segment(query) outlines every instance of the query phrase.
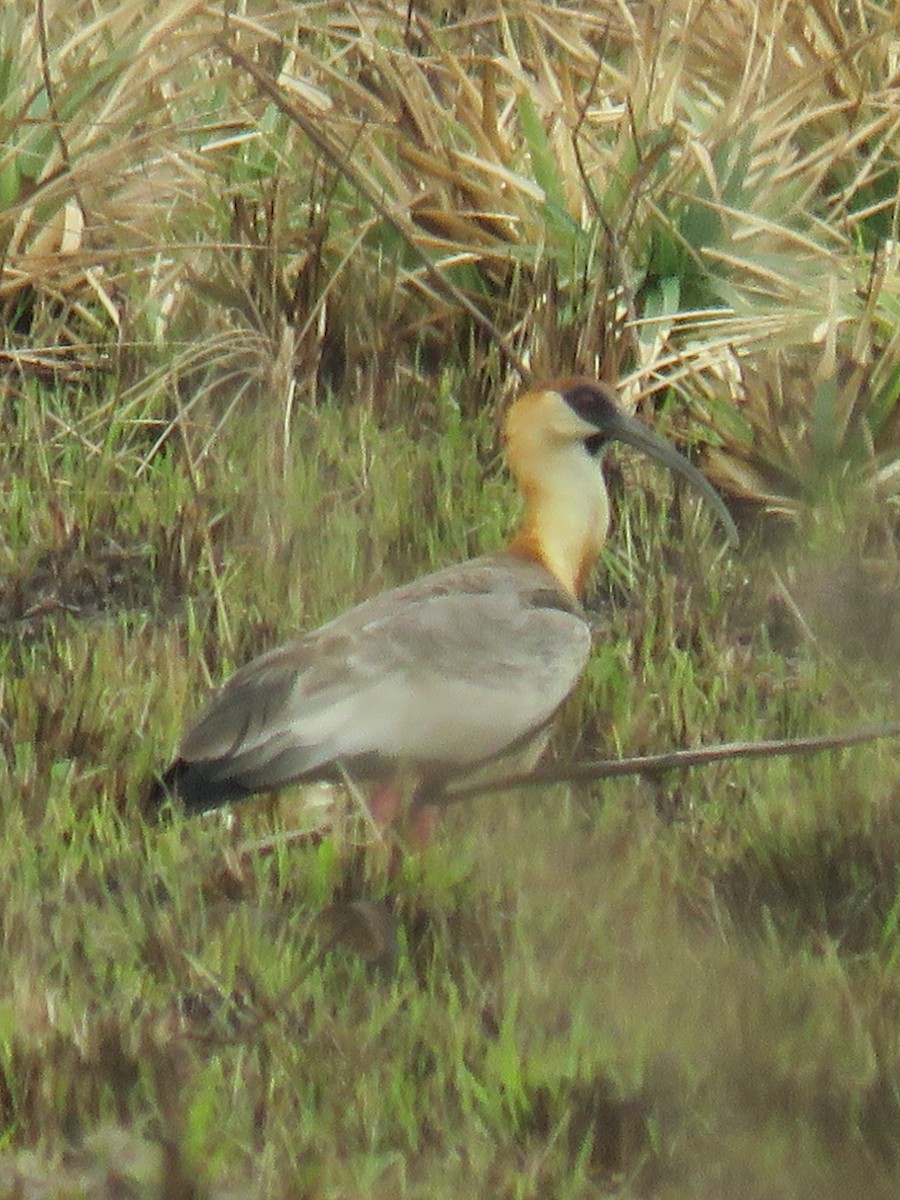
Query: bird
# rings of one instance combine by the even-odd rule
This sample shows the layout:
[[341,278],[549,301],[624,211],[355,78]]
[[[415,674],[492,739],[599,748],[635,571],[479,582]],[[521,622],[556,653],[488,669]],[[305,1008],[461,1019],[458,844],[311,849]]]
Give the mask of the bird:
[[352,782],[367,790],[369,808],[379,825],[392,825],[402,808],[401,787],[408,789],[406,814],[434,812],[451,785],[518,754],[539,758],[557,712],[578,683],[592,650],[591,622],[582,605],[586,583],[604,545],[610,524],[610,505],[601,467],[610,443],[626,443],[684,477],[710,506],[733,544],[738,543],[736,527],[722,499],[709,482],[675,447],[622,407],[611,385],[581,375],[531,387],[507,409],[504,425],[507,464],[524,500],[522,522],[504,549],[440,569],[362,601],[325,624],[251,660],[224,684],[184,735],[174,761],[157,783],[157,793],[191,815],[304,781]]

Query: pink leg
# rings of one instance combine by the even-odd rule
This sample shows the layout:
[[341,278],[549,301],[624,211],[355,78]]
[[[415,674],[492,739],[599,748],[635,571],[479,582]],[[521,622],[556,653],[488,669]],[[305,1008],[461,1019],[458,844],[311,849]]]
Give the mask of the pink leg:
[[406,828],[406,841],[410,848],[416,850],[423,850],[431,846],[432,838],[441,814],[441,805],[415,804],[409,815]]
[[372,818],[377,828],[382,831],[391,827],[398,817],[400,809],[400,796],[397,788],[390,785],[379,785],[370,794],[367,801]]
[[[426,803],[414,803],[402,827],[402,840],[410,850],[422,850],[430,846],[440,815],[441,809],[439,805],[430,805]],[[400,789],[392,785],[379,785],[369,794],[367,802],[374,824],[379,831],[383,832],[392,827],[401,816],[402,802]]]

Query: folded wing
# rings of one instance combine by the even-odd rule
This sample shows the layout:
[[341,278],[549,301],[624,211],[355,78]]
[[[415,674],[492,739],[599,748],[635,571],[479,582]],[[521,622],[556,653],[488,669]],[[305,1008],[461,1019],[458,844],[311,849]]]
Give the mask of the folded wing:
[[478,766],[545,725],[575,685],[591,649],[588,625],[542,567],[501,556],[478,560],[434,574],[365,602],[317,631],[255,659],[232,678],[186,736],[169,778],[189,807],[211,807],[241,795],[277,787],[296,780],[339,778],[342,768],[365,779],[386,775],[400,762],[408,762],[427,775],[450,776]]

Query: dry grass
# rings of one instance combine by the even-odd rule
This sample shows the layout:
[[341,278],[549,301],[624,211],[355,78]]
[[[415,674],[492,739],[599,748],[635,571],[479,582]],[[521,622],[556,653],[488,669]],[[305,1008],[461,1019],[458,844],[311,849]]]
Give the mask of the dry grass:
[[614,464],[614,536],[592,600],[602,634],[583,688],[559,728],[558,753],[636,752],[717,740],[798,734],[896,716],[900,353],[897,331],[898,21],[890,3],[607,3],[590,12],[555,6],[265,6],[45,0],[0,14],[0,501],[0,939],[6,968],[0,994],[0,1196],[443,1197],[894,1197],[899,1173],[897,749],[885,744],[800,764],[719,766],[705,773],[479,801],[448,814],[438,849],[389,874],[385,854],[340,831],[316,846],[246,856],[238,847],[289,818],[262,804],[231,829],[210,821],[151,828],[141,816],[142,791],[205,689],[253,653],[397,579],[500,543],[513,500],[497,461],[496,412],[522,373],[586,371],[620,381],[626,398],[704,459],[733,504],[747,536],[731,560],[698,514],[644,467]]
[[[838,6],[826,0],[797,12],[742,0],[722,14],[702,5],[608,6],[593,15],[541,6],[460,16],[420,9],[315,7],[262,17],[246,5],[223,15],[199,2],[154,9],[106,2],[51,10],[53,35],[43,46],[34,14],[6,14],[5,188],[8,204],[1,223],[6,313],[29,334],[10,359],[28,369],[95,361],[98,341],[106,344],[106,363],[126,367],[164,345],[166,368],[175,378],[202,370],[230,378],[238,355],[243,373],[283,390],[285,355],[301,391],[348,376],[374,399],[411,354],[427,370],[473,341],[482,395],[501,373],[500,346],[537,373],[574,368],[628,381],[632,395],[717,379],[730,407],[743,404],[743,378],[756,379],[776,349],[814,379],[854,376],[851,398],[879,427],[896,416],[896,271],[891,268],[897,217],[896,21],[888,5]],[[712,411],[729,460],[757,462],[757,448]],[[361,324],[354,301],[363,288],[373,320]],[[805,420],[817,402],[805,394],[794,404]]]

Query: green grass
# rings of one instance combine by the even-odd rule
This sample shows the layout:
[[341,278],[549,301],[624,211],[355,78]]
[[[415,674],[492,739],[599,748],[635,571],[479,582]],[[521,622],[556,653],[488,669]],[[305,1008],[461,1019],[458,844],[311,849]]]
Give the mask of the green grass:
[[243,807],[233,820],[150,822],[145,790],[208,691],[248,658],[384,587],[503,543],[517,511],[496,438],[501,406],[518,388],[509,347],[537,374],[600,373],[699,461],[730,498],[744,541],[731,553],[703,510],[650,464],[611,454],[614,531],[589,597],[598,643],[581,687],[561,716],[552,747],[560,758],[649,752],[719,741],[803,735],[896,719],[900,634],[897,216],[896,21],[891,4],[668,5],[664,13],[514,5],[465,16],[426,7],[230,5],[228,22],[204,4],[89,0],[61,10],[11,6],[0,22],[0,1131],[0,1199],[73,1197],[548,1200],[896,1197],[900,1183],[900,780],[896,742],[799,759],[723,764],[679,774],[482,797],[447,809],[432,850],[405,859],[348,817],[319,842],[246,853],[246,844],[320,820],[329,798],[309,791]]
[[[378,846],[363,853],[346,837],[239,860],[238,843],[273,828],[269,806],[246,807],[235,830],[215,819],[147,826],[140,795],[209,684],[250,655],[378,587],[498,542],[512,503],[488,419],[461,420],[450,371],[434,390],[427,431],[376,423],[364,410],[335,406],[299,410],[273,474],[266,412],[247,406],[219,440],[196,488],[184,480],[189,455],[174,444],[135,479],[133,461],[110,448],[98,458],[68,439],[38,449],[21,439],[4,577],[19,606],[4,615],[2,912],[6,983],[0,1003],[0,1099],[9,1179],[49,1181],[50,1194],[106,1195],[120,1176],[140,1195],[232,1194],[344,1196],[541,1196],[894,1194],[900,1070],[895,1029],[899,839],[895,748],[883,743],[807,761],[724,765],[678,777],[482,798],[447,812],[435,848],[392,871]],[[599,575],[593,600],[605,624],[586,681],[555,737],[559,754],[634,751],[739,737],[782,736],[891,715],[893,671],[799,634],[773,649],[766,572],[804,560],[808,547],[723,553],[719,535],[687,502],[688,542],[673,541],[666,479],[630,459],[607,572]],[[369,965],[365,942],[327,916],[358,900],[383,904],[398,923],[396,970]],[[18,417],[24,432],[54,400],[26,391]],[[68,480],[63,524],[46,479]]]

